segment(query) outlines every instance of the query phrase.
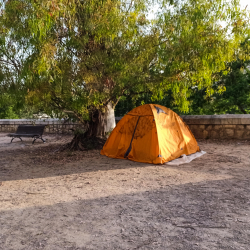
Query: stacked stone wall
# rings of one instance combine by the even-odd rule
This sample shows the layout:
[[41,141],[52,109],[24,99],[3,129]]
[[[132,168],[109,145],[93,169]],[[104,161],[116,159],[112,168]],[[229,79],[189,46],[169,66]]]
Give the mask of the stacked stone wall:
[[182,116],[183,119],[193,133],[197,139],[250,139],[250,115],[205,115],[203,116]]
[[189,127],[192,132],[197,139],[250,139],[250,125],[197,125],[189,124]]
[[[250,139],[250,115],[202,115],[201,116],[197,115],[193,116],[191,115],[181,116],[184,121],[189,127],[196,139]],[[116,117],[116,123],[123,118],[121,117]]]
[[[250,139],[250,115],[207,115],[203,116],[181,116],[184,121],[189,127],[192,132],[197,139]],[[43,124],[47,125],[45,129],[45,133],[72,134],[74,130],[79,129],[84,129],[83,125],[79,123],[68,121],[54,119],[36,120],[19,119],[1,120],[0,118],[0,132],[8,133],[15,132],[19,124]],[[116,117],[116,122],[117,122],[123,117]]]
[[55,119],[36,120],[22,119],[8,119],[10,120],[4,119],[0,119],[0,132],[7,133],[14,133],[19,125],[25,124],[36,125],[46,125],[44,133],[49,133],[68,134],[72,134],[74,130],[79,129],[84,129],[83,125],[79,123],[74,122]]

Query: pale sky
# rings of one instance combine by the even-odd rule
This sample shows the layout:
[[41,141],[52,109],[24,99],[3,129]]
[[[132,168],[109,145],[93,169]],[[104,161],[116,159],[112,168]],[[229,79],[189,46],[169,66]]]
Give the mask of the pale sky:
[[[242,6],[242,8],[245,8],[247,6],[247,9],[250,10],[250,1],[249,0],[240,0],[241,6]],[[247,5],[248,5],[248,6]]]
[[[246,8],[247,5],[247,8],[250,12],[250,0],[240,0],[240,4],[243,10],[244,9]],[[154,16],[154,14],[156,14],[158,7],[154,7],[151,11],[152,12],[149,12],[148,16],[149,18],[153,18]]]

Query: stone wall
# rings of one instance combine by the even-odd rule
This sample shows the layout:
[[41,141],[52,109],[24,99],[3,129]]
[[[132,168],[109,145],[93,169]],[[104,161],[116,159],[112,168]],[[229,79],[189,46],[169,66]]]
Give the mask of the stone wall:
[[250,115],[206,115],[202,116],[182,116],[182,118],[189,127],[192,132],[197,139],[250,139]]
[[72,134],[75,129],[79,128],[83,129],[83,127],[81,124],[70,121],[66,121],[57,119],[40,119],[36,120],[22,119],[0,119],[0,132],[9,133],[15,132],[19,124],[31,124],[36,125],[40,124],[43,125],[47,125],[44,132],[47,133],[59,133]]
[[[250,139],[250,115],[209,115],[195,116],[187,115],[185,116],[181,116],[184,121],[189,127],[196,139]],[[116,119],[117,123],[122,117],[117,117]]]
[[[181,116],[192,132],[197,139],[250,139],[250,115],[215,115],[193,116],[188,116]],[[55,119],[28,120],[24,119],[17,119],[1,120],[0,118],[0,132],[10,133],[11,132],[15,132],[19,124],[46,124],[45,133],[73,133],[73,130],[79,128],[84,129],[81,124],[70,121],[66,121]],[[123,117],[116,117],[116,122],[117,122]]]

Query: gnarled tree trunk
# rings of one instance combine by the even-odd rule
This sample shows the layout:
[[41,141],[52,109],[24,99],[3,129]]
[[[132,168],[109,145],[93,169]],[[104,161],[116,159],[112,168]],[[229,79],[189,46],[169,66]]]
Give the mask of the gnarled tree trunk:
[[69,143],[68,143],[64,149],[75,150],[101,149],[104,143],[105,143],[105,139],[103,138],[107,133],[111,132],[116,125],[115,120],[114,108],[112,104],[110,103],[109,103],[106,108],[105,112],[104,113],[99,110],[95,110],[91,115],[91,120],[88,125],[87,130],[83,135],[83,133],[79,133],[74,136],[73,140]]
[[106,108],[105,112],[103,114],[100,110],[96,110],[93,114],[92,112],[92,118],[88,126],[88,129],[86,133],[86,136],[91,137],[104,137],[106,134],[107,133],[111,132],[114,128],[116,126],[115,119],[114,109],[111,103],[109,103]]

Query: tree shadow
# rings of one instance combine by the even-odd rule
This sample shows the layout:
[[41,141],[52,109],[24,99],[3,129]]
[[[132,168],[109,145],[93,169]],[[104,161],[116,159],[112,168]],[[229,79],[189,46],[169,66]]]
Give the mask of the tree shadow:
[[[35,151],[29,152],[23,150],[19,150],[15,151],[11,150],[4,152],[4,157],[1,157],[0,162],[0,181],[23,180],[27,179],[42,178],[57,176],[77,174],[92,172],[113,170],[118,169],[125,169],[149,166],[153,166],[150,164],[130,161],[128,160],[108,158],[108,157],[100,155],[99,151],[95,150],[88,152],[82,152],[83,156],[79,151],[76,156],[75,154],[70,152],[69,153],[65,152],[63,156],[59,155],[53,155],[44,154],[42,157],[40,154],[36,154]],[[50,158],[46,159],[46,155]],[[79,154],[80,158],[78,159]]]
[[153,166],[157,168],[172,169],[188,172],[207,173],[216,175],[221,173],[224,167],[225,169],[224,163],[238,164],[240,162],[236,156],[219,154],[206,154],[194,160],[190,163],[177,166],[163,165],[155,165],[122,159],[113,159],[100,155],[99,151],[95,150],[87,152],[82,152],[74,153],[68,152],[57,154],[53,154],[53,151],[61,145],[47,146],[39,146],[37,143],[37,147],[14,150],[6,150],[1,152],[0,165],[0,182],[15,180],[20,180],[58,176],[77,174],[92,172],[121,169],[144,168]]
[[250,239],[249,202],[250,197],[249,188],[249,181],[244,178],[240,180],[234,178],[215,181],[207,181],[196,183],[191,183],[141,192],[136,192],[128,194],[114,195],[98,198],[88,199],[80,198],[70,202],[62,202],[46,206],[35,205],[27,208],[0,211],[0,249],[16,249],[20,250],[35,249],[61,249],[141,249],[174,250],[193,249],[202,250],[208,249],[212,250],[223,249],[249,249]]

